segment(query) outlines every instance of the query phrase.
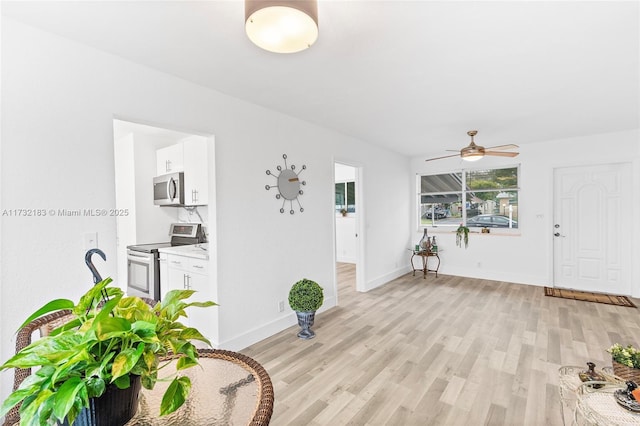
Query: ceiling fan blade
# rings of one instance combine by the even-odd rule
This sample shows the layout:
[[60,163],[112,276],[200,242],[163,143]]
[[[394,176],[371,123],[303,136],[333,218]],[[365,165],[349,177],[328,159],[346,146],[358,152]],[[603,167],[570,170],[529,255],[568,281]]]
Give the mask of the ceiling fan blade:
[[442,159],[447,158],[456,157],[460,155],[458,154],[453,154],[455,155],[450,155],[439,157],[438,157],[427,159],[424,161],[429,161]]
[[491,151],[485,151],[485,155],[499,156],[506,157],[514,157],[520,154],[517,152],[511,152]]
[[515,149],[519,148],[519,146],[514,144],[505,144],[507,145],[503,145],[490,147],[485,148],[488,150],[498,150]]

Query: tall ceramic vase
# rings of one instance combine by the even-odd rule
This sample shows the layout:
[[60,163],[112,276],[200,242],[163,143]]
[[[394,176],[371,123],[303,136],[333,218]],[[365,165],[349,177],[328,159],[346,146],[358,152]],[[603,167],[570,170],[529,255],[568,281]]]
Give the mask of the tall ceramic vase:
[[307,312],[300,312],[296,311],[298,323],[302,330],[296,335],[302,339],[311,339],[315,337],[315,332],[309,328],[314,325],[315,311]]
[[419,243],[419,247],[421,251],[426,251],[430,250],[431,246],[431,240],[429,236],[428,238],[427,228],[424,228],[424,233]]

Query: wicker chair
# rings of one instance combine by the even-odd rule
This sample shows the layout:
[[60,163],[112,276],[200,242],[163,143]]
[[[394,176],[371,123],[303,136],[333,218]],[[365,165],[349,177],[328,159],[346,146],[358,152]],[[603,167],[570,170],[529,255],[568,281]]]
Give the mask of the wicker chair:
[[[49,334],[54,329],[62,325],[73,318],[70,310],[61,310],[44,316],[29,323],[18,331],[16,338],[16,353],[32,343],[32,336],[34,332],[39,331],[41,337]],[[20,404],[13,408],[6,414],[3,426],[12,426],[20,422],[19,410]],[[24,369],[16,368],[14,372],[14,379],[13,390],[15,391],[26,378],[31,374],[31,369]]]

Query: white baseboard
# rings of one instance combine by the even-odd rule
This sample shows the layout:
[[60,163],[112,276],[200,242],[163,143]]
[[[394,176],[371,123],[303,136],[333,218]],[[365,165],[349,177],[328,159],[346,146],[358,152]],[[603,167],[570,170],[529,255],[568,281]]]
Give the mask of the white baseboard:
[[272,336],[283,330],[296,324],[297,322],[295,314],[291,312],[283,316],[262,326],[258,327],[220,343],[217,348],[234,351],[239,351],[259,341]]
[[487,270],[463,268],[446,268],[445,272],[441,269],[439,273],[449,275],[480,279],[484,279],[494,281],[511,282],[509,283],[540,286],[550,286],[549,279],[546,277],[527,274],[511,273],[506,273],[494,270]]
[[381,276],[373,280],[369,280],[365,285],[366,287],[365,292],[381,286],[391,281],[412,271],[411,266],[404,266],[384,275]]
[[[262,340],[272,336],[288,328],[297,324],[297,320],[295,312],[289,311],[277,319],[266,324],[248,331],[225,341],[215,346],[218,349],[222,349],[236,351],[240,351]],[[336,306],[336,299],[334,297],[325,299],[323,305],[317,312],[320,313]]]

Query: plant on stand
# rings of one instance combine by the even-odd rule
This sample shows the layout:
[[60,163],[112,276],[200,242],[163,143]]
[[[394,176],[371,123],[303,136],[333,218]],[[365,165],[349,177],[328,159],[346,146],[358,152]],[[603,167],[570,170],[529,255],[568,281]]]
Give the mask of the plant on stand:
[[294,284],[290,290],[288,298],[290,307],[295,311],[298,319],[298,323],[302,330],[296,335],[302,339],[310,339],[315,337],[315,333],[310,328],[314,323],[315,313],[321,306],[323,302],[323,290],[321,286],[314,281],[304,278]]
[[[214,302],[184,302],[193,294],[194,290],[172,290],[152,308],[139,297],[125,297],[121,288],[108,286],[112,280],[108,278],[97,283],[75,303],[66,299],[56,299],[46,304],[29,317],[21,327],[46,314],[63,310],[71,310],[69,320],[46,336],[27,346],[3,364],[0,369],[40,367],[19,386],[4,402],[0,410],[0,417],[22,402],[20,410],[20,425],[65,423],[88,424],[79,420],[91,417],[89,408],[105,399],[100,397],[131,389],[135,393],[132,398],[136,399],[140,384],[151,390],[158,380],[158,371],[168,363],[160,360],[170,352],[181,355],[176,365],[177,371],[198,365],[198,353],[191,340],[211,344],[198,330],[186,326],[179,322],[180,317],[186,317],[185,308],[214,306]],[[179,408],[185,401],[191,387],[190,378],[178,375],[176,371],[162,399],[160,415],[168,414]],[[128,419],[115,419],[113,411],[105,424],[124,424]],[[131,411],[124,414],[130,419],[138,408],[134,403]]]
[[465,250],[468,246],[468,245],[469,228],[460,224],[456,231],[456,245],[460,248],[462,244],[464,241]]

